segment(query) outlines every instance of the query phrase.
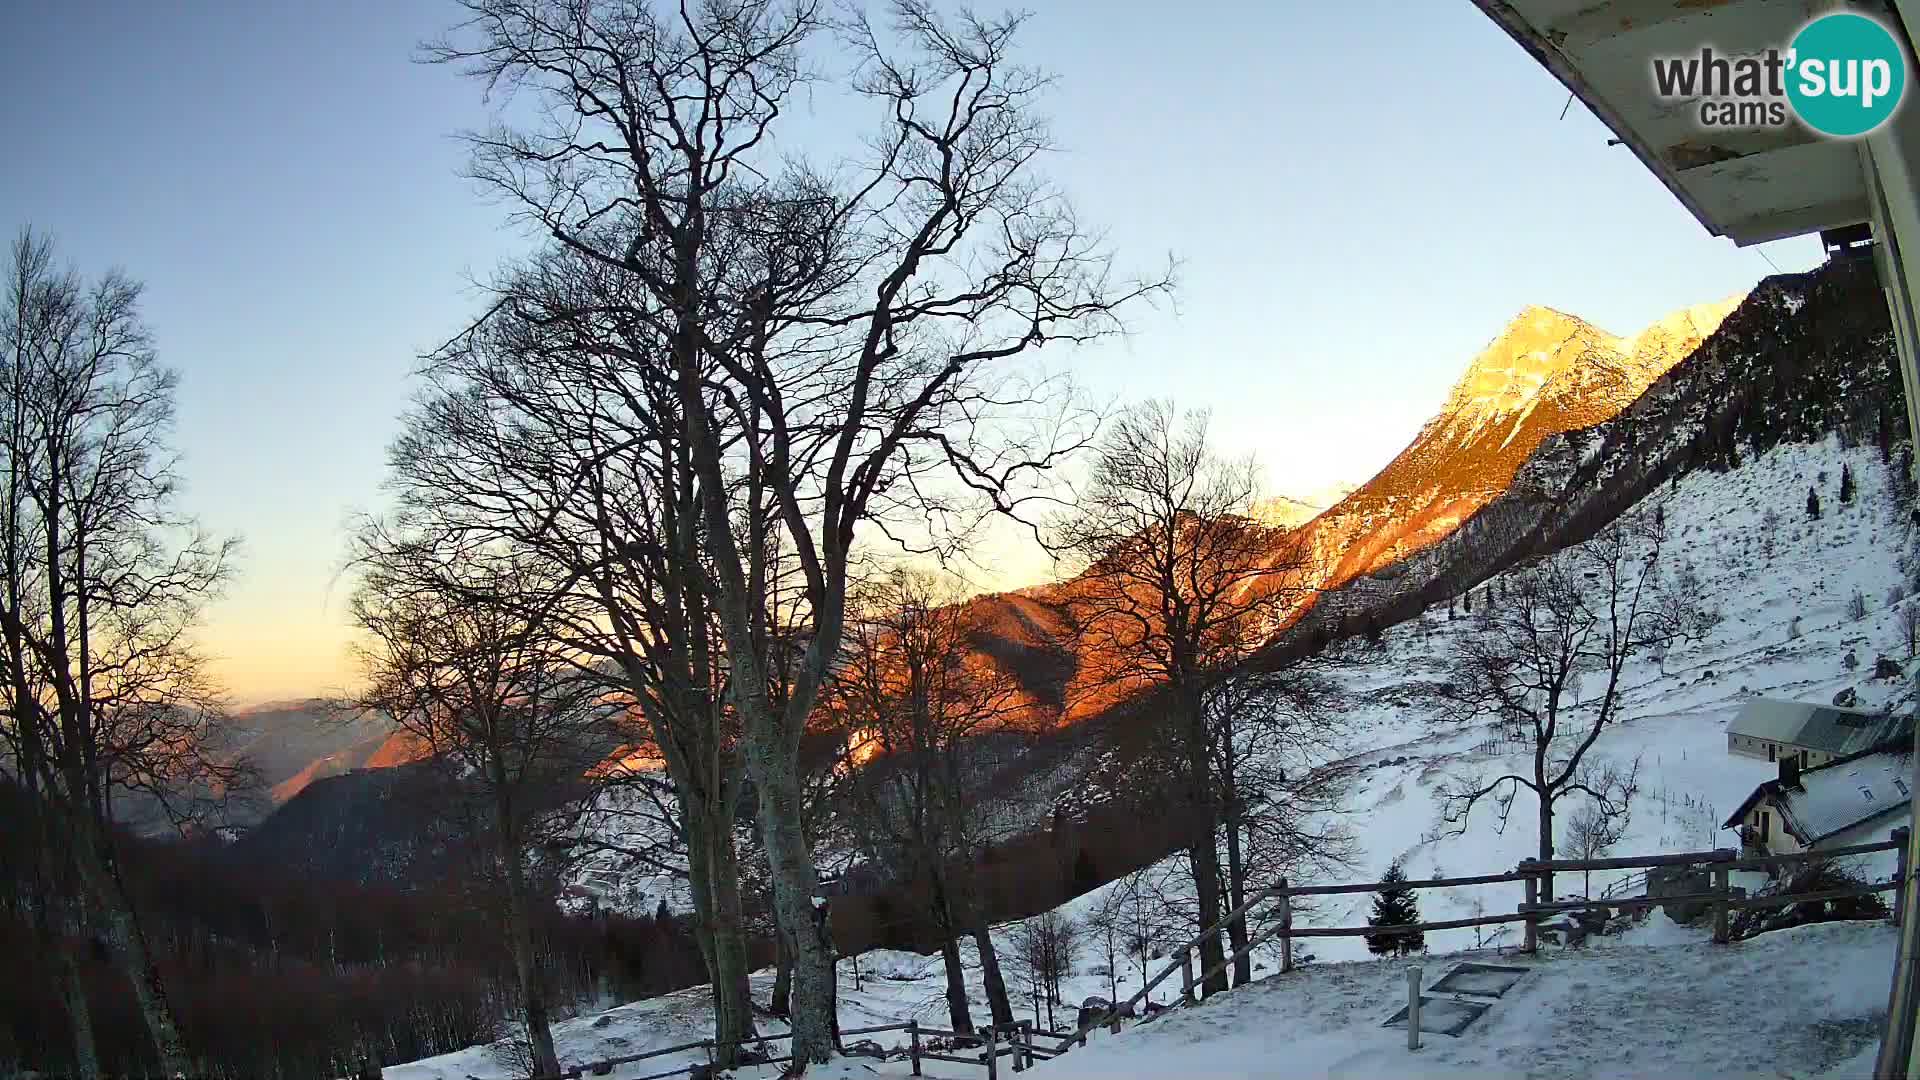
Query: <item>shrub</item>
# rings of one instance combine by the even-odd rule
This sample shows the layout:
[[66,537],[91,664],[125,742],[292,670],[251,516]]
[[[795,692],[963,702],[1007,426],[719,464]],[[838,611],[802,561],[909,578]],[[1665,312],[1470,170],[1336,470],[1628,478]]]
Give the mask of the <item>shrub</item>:
[[[1775,930],[1821,922],[1888,918],[1889,908],[1879,893],[1837,899],[1805,901],[1767,908],[1746,908],[1734,913],[1729,927],[1734,940],[1741,940]],[[1805,863],[1791,875],[1760,890],[1755,896],[1788,895],[1856,888],[1867,883],[1858,873],[1844,866],[1828,861]]]

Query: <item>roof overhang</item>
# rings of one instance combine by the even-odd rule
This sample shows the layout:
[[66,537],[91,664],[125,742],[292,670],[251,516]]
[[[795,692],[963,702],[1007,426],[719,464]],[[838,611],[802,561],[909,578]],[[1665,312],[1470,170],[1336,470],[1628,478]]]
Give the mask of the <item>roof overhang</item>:
[[[1809,19],[1837,5],[1823,0],[1473,0],[1488,15],[1586,104],[1710,232],[1747,245],[1869,220],[1867,188],[1858,149],[1852,141],[1821,137],[1790,118],[1787,128],[1715,131],[1700,124],[1698,102],[1663,101],[1654,94],[1653,58],[1697,55],[1703,45],[1727,56],[1752,55],[1770,47],[1784,48]],[[1867,3],[1848,6],[1884,17],[1885,5]]]

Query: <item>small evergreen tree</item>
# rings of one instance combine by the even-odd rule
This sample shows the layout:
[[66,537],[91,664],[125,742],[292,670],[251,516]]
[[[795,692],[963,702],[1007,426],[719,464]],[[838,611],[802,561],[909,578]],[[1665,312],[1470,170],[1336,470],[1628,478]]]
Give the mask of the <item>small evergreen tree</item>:
[[1471,588],[1463,594],[1463,609],[1466,614],[1471,614],[1473,610]]
[[1849,465],[1843,464],[1839,490],[1839,500],[1843,505],[1852,502],[1855,491],[1855,485]]
[[1820,503],[1815,489],[1810,485],[1807,502],[1807,515],[1810,520],[1818,520],[1821,515]]
[[[1394,886],[1408,879],[1400,863],[1397,859],[1388,869],[1381,882],[1383,887],[1375,894],[1372,913],[1367,924],[1374,927],[1413,925],[1421,921],[1413,890]],[[1365,938],[1369,951],[1376,955],[1402,956],[1424,950],[1424,931],[1401,934],[1367,934]]]

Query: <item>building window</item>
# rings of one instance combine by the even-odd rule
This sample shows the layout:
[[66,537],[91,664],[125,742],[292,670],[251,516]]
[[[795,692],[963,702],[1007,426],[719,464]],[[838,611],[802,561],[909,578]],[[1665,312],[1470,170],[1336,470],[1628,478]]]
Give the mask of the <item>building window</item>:
[[1777,761],[1777,752],[1778,748],[1776,744],[1770,743],[1767,746],[1769,763]]

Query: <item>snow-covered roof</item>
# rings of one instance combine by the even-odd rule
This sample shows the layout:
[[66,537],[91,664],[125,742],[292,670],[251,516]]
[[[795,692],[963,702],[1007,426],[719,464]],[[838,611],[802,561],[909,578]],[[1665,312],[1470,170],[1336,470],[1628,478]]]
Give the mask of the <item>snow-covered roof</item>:
[[1747,702],[1727,730],[1730,735],[1759,738],[1838,755],[1848,755],[1876,746],[1897,734],[1911,718],[1812,703],[1755,698]]
[[1866,754],[1803,772],[1797,785],[1777,791],[1774,798],[1796,835],[1805,843],[1813,844],[1848,828],[1910,805],[1911,754],[1888,750]]
[[1908,744],[1893,740],[1880,747],[1799,772],[1792,783],[1779,778],[1760,784],[1723,825],[1728,828],[1739,827],[1749,809],[1764,798],[1780,812],[1783,825],[1804,844],[1811,845],[1842,831],[1884,815],[1907,808],[1911,802],[1912,755]]

